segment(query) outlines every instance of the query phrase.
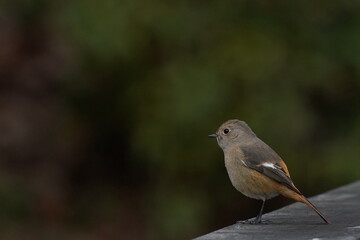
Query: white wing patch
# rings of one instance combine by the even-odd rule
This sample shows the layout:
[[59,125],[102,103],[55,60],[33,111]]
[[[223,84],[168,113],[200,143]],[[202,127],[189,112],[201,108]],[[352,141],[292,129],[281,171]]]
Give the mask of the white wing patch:
[[260,164],[265,167],[276,169],[277,169],[279,168],[275,167],[273,163],[270,163],[267,162]]
[[242,164],[247,167],[248,167],[244,161],[242,160],[241,159]]
[[266,162],[261,164],[261,165],[265,167],[274,169],[279,170],[285,173],[285,171],[279,166],[275,164]]

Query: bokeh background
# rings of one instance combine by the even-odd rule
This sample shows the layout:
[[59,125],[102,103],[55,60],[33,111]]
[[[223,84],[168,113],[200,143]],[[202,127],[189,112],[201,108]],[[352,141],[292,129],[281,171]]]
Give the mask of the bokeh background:
[[[259,0],[237,1],[94,0],[51,1],[20,0],[0,1],[0,239],[7,239],[189,239],[256,215],[261,203],[244,197],[231,186],[224,165],[223,156],[214,139],[206,138],[224,121],[233,118],[245,120],[261,138],[277,151],[287,163],[294,181],[306,196],[311,196],[356,180],[360,178],[360,1],[325,1],[273,1]],[[270,211],[292,202],[280,197],[268,202],[265,210]]]

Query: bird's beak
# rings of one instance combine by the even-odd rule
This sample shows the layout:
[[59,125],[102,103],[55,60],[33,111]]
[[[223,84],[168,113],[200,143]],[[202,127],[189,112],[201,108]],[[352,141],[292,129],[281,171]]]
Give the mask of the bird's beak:
[[219,135],[215,134],[211,134],[207,136],[210,138],[215,138]]

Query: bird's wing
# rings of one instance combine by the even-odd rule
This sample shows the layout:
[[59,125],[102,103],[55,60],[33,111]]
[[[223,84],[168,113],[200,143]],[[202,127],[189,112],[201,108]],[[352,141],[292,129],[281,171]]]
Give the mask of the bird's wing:
[[243,162],[245,166],[258,172],[283,185],[287,187],[297,193],[303,195],[299,191],[294,185],[289,175],[287,168],[285,164],[278,154],[267,145],[260,140],[259,144],[254,144],[243,146],[241,146],[241,150],[243,154],[244,158]]

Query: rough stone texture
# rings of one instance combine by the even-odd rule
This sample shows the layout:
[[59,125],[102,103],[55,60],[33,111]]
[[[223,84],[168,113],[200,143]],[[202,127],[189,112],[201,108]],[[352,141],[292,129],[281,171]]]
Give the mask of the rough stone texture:
[[360,181],[356,182],[308,199],[325,215],[332,224],[328,225],[323,223],[322,219],[319,217],[310,209],[306,205],[299,203],[295,203],[270,213],[263,215],[263,220],[271,222],[267,224],[254,225],[246,224],[235,224],[197,238],[195,240],[213,240],[224,239],[228,240],[239,239],[301,239],[318,240],[323,239],[360,240]]

